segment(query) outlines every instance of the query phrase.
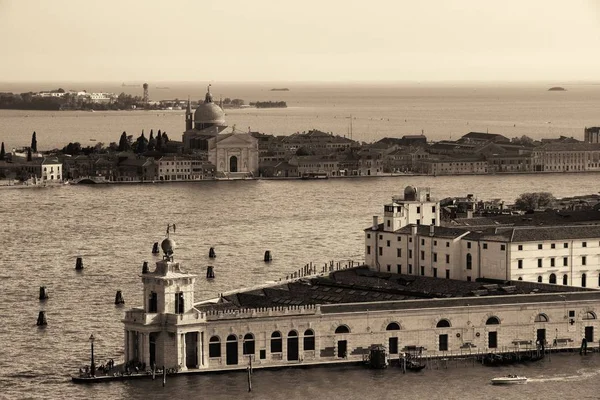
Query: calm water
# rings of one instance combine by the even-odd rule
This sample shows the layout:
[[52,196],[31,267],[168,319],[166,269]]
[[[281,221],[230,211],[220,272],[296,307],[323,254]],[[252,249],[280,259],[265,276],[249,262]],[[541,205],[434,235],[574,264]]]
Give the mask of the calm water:
[[[382,205],[408,185],[431,186],[438,197],[474,193],[483,199],[500,198],[510,202],[524,190],[548,190],[558,196],[597,193],[600,174],[561,175],[519,176],[371,178],[320,181],[255,181],[172,184],[73,186],[0,191],[0,205],[2,262],[0,272],[0,398],[163,398],[176,395],[186,398],[272,398],[299,399],[309,397],[330,399],[403,398],[562,398],[575,390],[580,398],[596,398],[599,356],[564,355],[519,371],[536,380],[524,387],[500,388],[488,385],[489,378],[514,371],[475,367],[427,371],[423,374],[401,376],[395,369],[381,372],[358,369],[318,369],[259,372],[254,377],[255,392],[247,394],[244,374],[180,377],[170,379],[163,390],[159,381],[116,383],[88,386],[71,385],[67,376],[89,360],[89,334],[96,336],[96,360],[122,359],[123,328],[120,322],[124,309],[113,306],[115,292],[122,289],[127,308],[142,304],[140,274],[143,261],[153,262],[151,245],[163,237],[167,223],[177,223],[175,258],[183,262],[184,268],[201,276],[196,286],[196,298],[214,295],[219,292],[280,278],[308,263],[363,257],[363,229],[371,224],[371,215],[381,214]],[[43,330],[34,326],[39,311],[45,309],[49,325]],[[207,265],[214,265],[217,278],[209,283],[201,278]],[[37,300],[39,286],[48,286],[51,298],[44,304]],[[85,270],[78,274],[74,269],[76,256],[83,256]],[[262,262],[263,252],[269,249],[275,258],[268,266]],[[215,247],[218,256],[214,261],[207,258],[209,247]]]
[[[311,85],[289,84],[290,92],[271,92],[272,84],[226,84],[214,83],[212,90],[216,97],[242,98],[246,101],[284,100],[288,103],[288,109],[251,109],[227,110],[226,122],[240,131],[252,130],[277,135],[317,129],[347,136],[352,115],[353,139],[369,142],[388,136],[396,137],[424,132],[430,140],[456,139],[470,131],[500,133],[510,138],[525,135],[538,139],[545,137],[571,136],[582,139],[584,126],[600,125],[597,109],[600,99],[600,85],[564,85],[568,90],[564,92],[548,92],[547,88],[555,84],[543,84],[515,86],[505,85],[434,86],[420,85]],[[166,131],[172,139],[180,140],[185,126],[184,111],[69,112],[45,112],[0,110],[0,139],[9,148],[29,145],[32,131],[37,131],[38,148],[45,150],[63,146],[70,142],[79,142],[86,146],[96,144],[91,138],[104,143],[117,142],[123,130],[136,137],[144,130],[148,136],[150,129]],[[123,87],[113,84],[40,84],[20,85],[0,84],[0,92],[51,89],[61,86],[67,89],[82,89],[141,95],[141,88]],[[196,84],[170,83],[162,85],[150,84],[150,98],[158,100],[190,97],[203,100],[207,86]],[[157,90],[155,86],[171,88],[167,90]]]

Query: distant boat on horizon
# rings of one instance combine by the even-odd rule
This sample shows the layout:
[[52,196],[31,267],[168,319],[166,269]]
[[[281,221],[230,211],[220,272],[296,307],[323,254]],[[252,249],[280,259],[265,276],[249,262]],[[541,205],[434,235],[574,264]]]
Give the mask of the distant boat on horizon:
[[271,89],[269,90],[271,91],[289,91],[289,88],[273,88]]

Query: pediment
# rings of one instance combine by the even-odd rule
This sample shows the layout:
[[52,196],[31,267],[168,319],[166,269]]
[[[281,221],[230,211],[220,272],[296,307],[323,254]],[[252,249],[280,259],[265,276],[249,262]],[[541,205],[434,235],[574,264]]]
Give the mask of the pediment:
[[251,145],[258,140],[252,136],[248,134],[228,134],[226,135],[220,135],[216,137],[218,146],[238,146],[242,145],[243,146]]

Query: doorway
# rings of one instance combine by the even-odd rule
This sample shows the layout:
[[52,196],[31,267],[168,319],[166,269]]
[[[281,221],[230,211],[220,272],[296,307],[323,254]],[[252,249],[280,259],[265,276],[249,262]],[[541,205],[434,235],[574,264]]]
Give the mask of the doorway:
[[196,332],[185,333],[185,343],[186,347],[185,362],[185,366],[188,368],[198,368],[198,356],[197,352],[198,340],[198,333]]
[[234,335],[230,335],[227,337],[226,348],[226,365],[238,365],[238,346],[237,337]]
[[488,332],[488,348],[497,348],[497,332]]
[[398,338],[396,337],[390,337],[389,340],[389,347],[388,345],[389,353],[392,354],[398,354]]
[[347,356],[347,341],[345,340],[339,340],[338,343],[337,347],[338,349],[338,357],[341,358],[346,358]]
[[536,340],[538,345],[544,347],[545,347],[546,335],[546,329],[540,328],[542,329],[537,329],[537,333]]
[[299,357],[299,355],[298,334],[294,331],[290,331],[288,335],[287,342],[287,360],[290,361],[298,361]]
[[594,330],[593,326],[588,326],[586,327],[585,328],[585,336],[586,342],[591,344],[592,343],[594,342]]
[[229,172],[238,172],[238,161],[237,156],[231,156],[230,159]]
[[439,337],[439,351],[447,351],[448,349],[448,335],[446,334],[440,334]]

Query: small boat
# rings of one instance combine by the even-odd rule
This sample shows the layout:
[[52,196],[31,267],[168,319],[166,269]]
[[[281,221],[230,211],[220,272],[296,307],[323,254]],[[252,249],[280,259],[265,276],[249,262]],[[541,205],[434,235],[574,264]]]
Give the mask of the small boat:
[[517,384],[523,384],[527,383],[528,379],[528,378],[523,376],[513,375],[512,374],[504,377],[499,377],[491,379],[491,383],[494,385]]

